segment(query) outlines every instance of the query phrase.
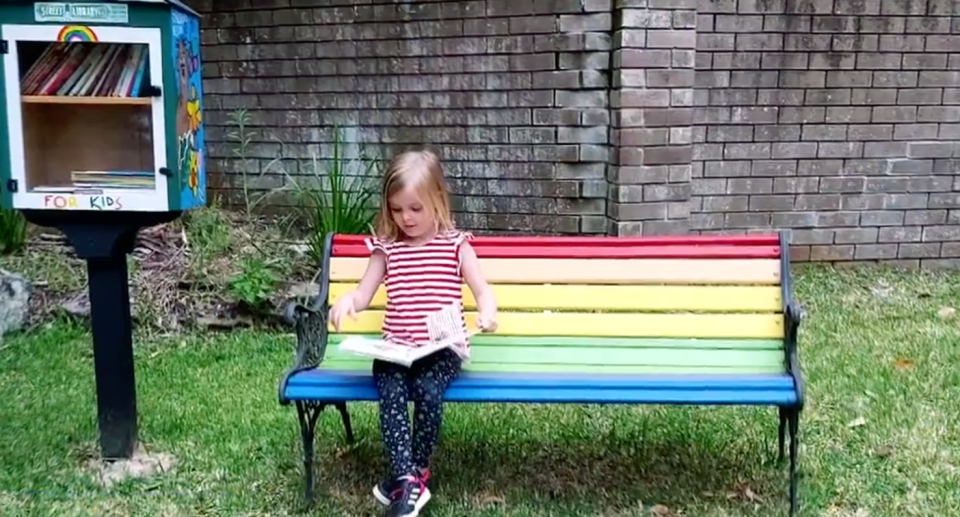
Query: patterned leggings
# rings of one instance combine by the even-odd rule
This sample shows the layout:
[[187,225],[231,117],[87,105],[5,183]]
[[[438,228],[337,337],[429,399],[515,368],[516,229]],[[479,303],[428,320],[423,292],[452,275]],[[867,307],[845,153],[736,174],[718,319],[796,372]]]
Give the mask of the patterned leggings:
[[[391,474],[394,478],[413,473],[415,468],[425,468],[437,440],[442,416],[442,394],[460,371],[461,360],[452,350],[444,349],[413,363],[409,369],[401,365],[377,360],[373,364],[373,372],[379,396],[380,426],[383,443],[391,465]],[[411,399],[415,403],[414,416],[414,429],[411,435],[408,419],[408,403]]]

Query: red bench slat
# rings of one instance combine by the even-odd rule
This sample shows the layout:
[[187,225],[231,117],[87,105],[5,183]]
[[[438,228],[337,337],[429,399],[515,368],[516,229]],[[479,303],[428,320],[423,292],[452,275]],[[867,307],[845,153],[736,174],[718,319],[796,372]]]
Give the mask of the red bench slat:
[[[528,246],[524,247],[510,246],[480,246],[474,245],[477,255],[482,258],[531,258],[616,259],[640,258],[780,258],[780,249],[776,246],[755,246],[749,247],[727,246],[711,246],[707,247],[689,246],[674,246],[621,248],[591,247],[568,248],[552,246]],[[364,245],[334,245],[333,257],[367,257],[370,253]]]
[[[727,235],[689,236],[681,235],[669,236],[623,237],[588,236],[475,236],[471,241],[475,248],[487,245],[500,246],[549,246],[568,247],[572,246],[609,247],[620,247],[686,245],[705,246],[720,245],[743,246],[779,246],[779,238],[778,234],[752,234],[748,235]],[[343,244],[363,245],[364,235],[339,235],[334,235],[334,245]]]
[[[695,258],[699,259],[720,258],[780,258],[779,238],[775,235],[746,235],[742,236],[719,236],[697,237],[680,236],[619,238],[611,237],[547,237],[487,236],[477,237],[470,242],[480,258],[553,258],[594,259],[613,258],[621,259],[634,258]],[[353,235],[335,235],[333,243],[332,257],[368,257],[369,252],[363,242],[365,236]]]

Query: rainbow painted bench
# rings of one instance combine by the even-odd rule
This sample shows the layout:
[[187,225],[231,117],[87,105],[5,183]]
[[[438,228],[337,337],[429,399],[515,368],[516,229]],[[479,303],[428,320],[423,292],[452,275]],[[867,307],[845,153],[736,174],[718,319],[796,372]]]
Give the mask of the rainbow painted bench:
[[[784,459],[785,432],[789,429],[789,476],[790,516],[796,512],[796,464],[799,415],[803,406],[803,384],[797,351],[797,331],[801,315],[791,296],[788,242],[783,234],[735,236],[599,237],[476,237],[472,242],[498,301],[498,331],[472,338],[472,360],[449,388],[444,399],[451,402],[748,405],[776,406],[779,411],[779,459]],[[364,270],[369,253],[360,236],[327,234],[320,292],[308,305],[290,305],[286,316],[297,332],[296,362],[279,381],[279,403],[297,406],[303,444],[307,504],[313,495],[313,445],[316,420],[326,406],[336,407],[342,416],[348,442],[354,441],[346,403],[377,400],[370,360],[341,354],[335,346],[347,334],[378,334],[386,295],[382,286],[368,310],[343,324],[342,334],[334,334],[326,322],[328,303],[356,285]],[[464,297],[469,325],[475,316],[475,301],[465,284]]]

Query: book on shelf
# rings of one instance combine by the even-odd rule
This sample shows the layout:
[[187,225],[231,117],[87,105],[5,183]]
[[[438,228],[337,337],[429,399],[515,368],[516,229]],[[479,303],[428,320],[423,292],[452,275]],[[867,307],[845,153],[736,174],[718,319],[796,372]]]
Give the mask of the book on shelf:
[[71,171],[71,183],[66,185],[59,184],[39,186],[31,190],[38,192],[55,193],[69,193],[86,190],[123,189],[153,189],[155,185],[155,178],[153,173],[149,171]]
[[42,193],[57,194],[71,194],[81,189],[75,186],[49,185],[34,187],[31,191],[36,192]]
[[409,367],[414,362],[422,358],[437,352],[445,348],[457,346],[457,342],[452,340],[444,341],[416,347],[395,343],[381,339],[376,339],[358,335],[348,337],[339,343],[339,349],[343,352],[351,354],[385,361]]
[[71,175],[71,179],[74,185],[79,188],[153,188],[155,184],[155,177],[153,172],[149,171],[72,171]]
[[24,76],[21,82],[21,94],[33,96],[83,96],[106,97],[137,97],[146,71],[148,53],[146,44],[88,43],[54,43],[48,46]]

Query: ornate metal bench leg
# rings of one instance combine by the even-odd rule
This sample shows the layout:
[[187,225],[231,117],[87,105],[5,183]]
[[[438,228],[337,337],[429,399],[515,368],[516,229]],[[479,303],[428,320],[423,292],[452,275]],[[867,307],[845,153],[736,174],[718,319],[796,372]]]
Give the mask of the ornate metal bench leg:
[[350,421],[350,419],[345,402],[335,403],[336,407],[339,411],[342,417],[343,422],[345,430],[347,442],[350,444],[354,444],[354,438]]
[[793,409],[789,413],[790,451],[790,516],[792,517],[796,514],[797,508],[797,480],[796,469],[798,446],[799,410]]
[[313,493],[313,451],[315,428],[317,420],[326,405],[307,402],[297,401],[296,403],[301,431],[301,436],[303,441],[305,480],[305,503],[308,507],[312,501]]
[[783,407],[778,407],[779,411],[779,417],[778,440],[779,450],[778,461],[783,461],[785,454],[785,435],[788,417],[788,410]]

